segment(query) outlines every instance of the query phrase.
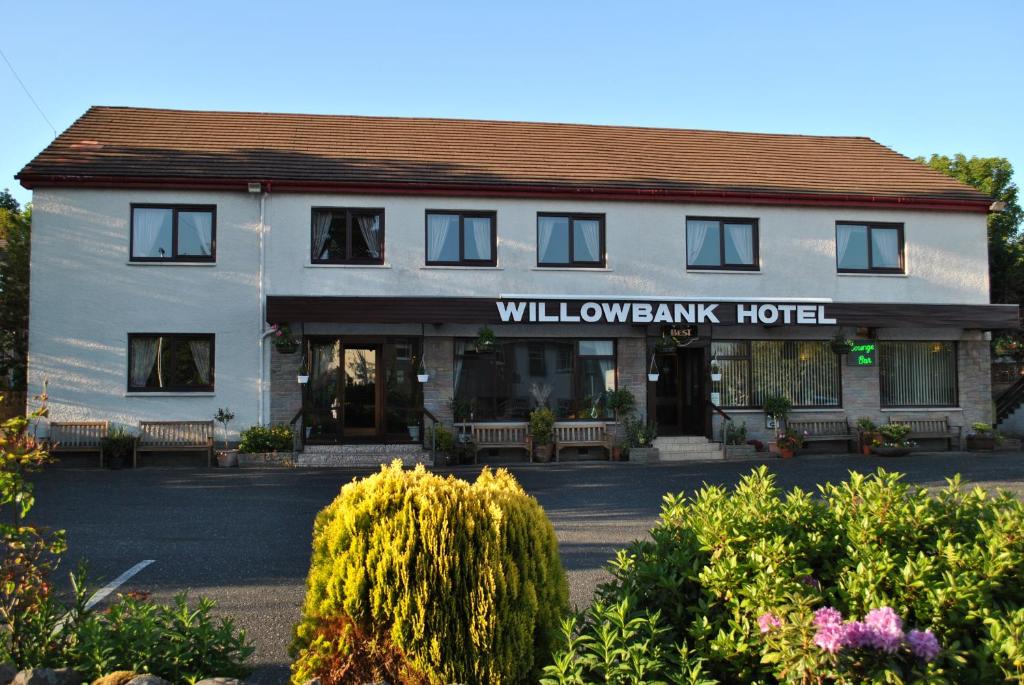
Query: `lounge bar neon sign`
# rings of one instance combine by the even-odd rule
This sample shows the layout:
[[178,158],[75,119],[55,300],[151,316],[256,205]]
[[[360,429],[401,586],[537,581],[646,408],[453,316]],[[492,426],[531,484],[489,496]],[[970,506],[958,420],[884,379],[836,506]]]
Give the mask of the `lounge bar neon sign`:
[[577,308],[566,301],[553,302],[520,300],[496,300],[499,317],[502,323],[615,323],[720,324],[719,312],[730,306],[735,307],[735,322],[739,324],[782,325],[837,325],[836,319],[826,315],[825,306],[820,304],[772,303],[717,303],[585,301]]
[[848,366],[875,366],[876,354],[876,345],[874,341],[866,340],[855,340],[850,352],[847,356],[847,362]]

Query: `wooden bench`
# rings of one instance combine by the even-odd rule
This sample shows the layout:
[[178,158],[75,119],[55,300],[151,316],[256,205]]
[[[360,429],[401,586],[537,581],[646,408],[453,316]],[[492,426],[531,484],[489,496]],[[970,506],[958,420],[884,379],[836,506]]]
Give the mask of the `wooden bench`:
[[204,451],[207,455],[207,466],[212,464],[214,421],[140,421],[139,434],[133,454],[133,466],[137,466],[137,460],[139,452],[153,452]]
[[608,431],[607,424],[600,422],[579,421],[581,422],[556,422],[554,428],[555,462],[559,460],[560,451],[565,448],[574,447],[601,447],[607,450],[609,459],[611,459],[611,453],[614,442],[614,436]]
[[911,428],[911,432],[907,435],[908,440],[931,438],[945,439],[947,443],[947,449],[952,451],[952,441],[956,438],[958,447],[960,446],[961,433],[962,429],[960,426],[950,426],[948,417],[923,419],[917,418],[907,418],[889,417],[888,423],[908,424]]
[[529,428],[527,422],[503,422],[501,423],[477,423],[471,424],[470,431],[471,441],[474,445],[474,463],[480,450],[506,448],[525,449],[532,460],[533,453],[531,436],[529,434]]
[[49,434],[47,441],[51,453],[70,452],[98,452],[100,467],[103,468],[103,445],[102,440],[108,436],[109,425],[107,421],[90,421],[64,422],[50,421],[49,426]]
[[850,452],[851,446],[855,444],[857,437],[853,432],[847,418],[841,419],[811,419],[786,421],[787,428],[802,434],[804,442],[844,441],[848,444],[846,449]]

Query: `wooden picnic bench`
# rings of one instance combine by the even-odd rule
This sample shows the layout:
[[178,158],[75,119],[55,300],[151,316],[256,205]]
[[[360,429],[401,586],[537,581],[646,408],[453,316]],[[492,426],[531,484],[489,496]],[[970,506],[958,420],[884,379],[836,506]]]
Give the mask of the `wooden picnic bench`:
[[855,444],[857,437],[852,430],[847,418],[840,419],[806,419],[790,420],[786,422],[787,428],[802,434],[804,442],[843,441],[847,443],[847,450],[850,451],[851,446]]
[[614,437],[608,429],[607,424],[601,422],[580,421],[576,422],[556,422],[554,428],[555,462],[559,460],[560,451],[565,448],[576,447],[601,447],[607,450],[609,459],[611,459],[611,453],[614,442]]
[[207,466],[212,464],[214,421],[140,421],[139,434],[133,454],[133,466],[137,466],[137,460],[139,452],[155,452],[204,451],[207,455]]
[[887,423],[896,423],[910,425],[911,431],[906,438],[911,439],[919,439],[934,438],[946,440],[948,450],[952,450],[952,441],[956,438],[958,447],[960,446],[962,428],[958,426],[950,426],[948,417],[923,419],[919,418],[908,418],[890,417]]
[[473,423],[470,427],[470,439],[474,446],[474,463],[480,450],[485,449],[498,449],[502,448],[525,449],[532,460],[532,440],[529,434],[529,428],[527,422],[499,422],[497,423]]
[[47,441],[51,453],[72,452],[98,452],[100,467],[103,468],[103,439],[107,437],[109,428],[109,421],[74,421],[66,422],[50,421],[49,426],[49,434]]

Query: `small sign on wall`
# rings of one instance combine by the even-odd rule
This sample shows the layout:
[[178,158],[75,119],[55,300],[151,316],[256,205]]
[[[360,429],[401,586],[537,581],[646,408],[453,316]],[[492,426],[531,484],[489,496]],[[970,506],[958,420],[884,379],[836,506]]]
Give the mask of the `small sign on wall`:
[[721,392],[710,392],[710,399],[711,403],[717,406],[721,404]]
[[875,340],[854,340],[850,351],[847,355],[847,366],[866,367],[871,367],[876,366],[876,352],[877,348]]

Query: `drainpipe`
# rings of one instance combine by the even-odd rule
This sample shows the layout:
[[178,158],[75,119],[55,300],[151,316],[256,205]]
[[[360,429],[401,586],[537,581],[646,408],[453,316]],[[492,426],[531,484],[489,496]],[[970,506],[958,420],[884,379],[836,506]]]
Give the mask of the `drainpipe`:
[[266,325],[265,276],[265,202],[269,189],[269,184],[249,184],[251,193],[253,185],[258,185],[260,193],[259,204],[259,220],[257,228],[259,251],[258,294],[259,300],[259,328],[262,332],[259,337],[259,364],[260,368],[258,390],[258,425],[264,425],[265,385],[266,372],[265,363],[265,341],[267,337],[274,333],[273,329],[265,330]]

